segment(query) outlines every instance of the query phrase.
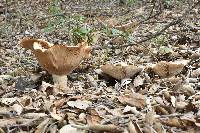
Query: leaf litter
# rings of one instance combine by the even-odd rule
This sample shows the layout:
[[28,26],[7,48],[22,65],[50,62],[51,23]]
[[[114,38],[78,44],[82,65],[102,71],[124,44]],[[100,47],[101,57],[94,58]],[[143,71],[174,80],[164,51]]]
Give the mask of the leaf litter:
[[[199,78],[200,72],[199,24],[198,20],[199,16],[198,3],[182,1],[144,2],[140,1],[130,2],[124,1],[104,2],[99,1],[91,2],[73,2],[67,3],[67,1],[30,1],[28,5],[24,0],[18,2],[14,1],[4,1],[0,2],[0,84],[0,132],[31,132],[42,133],[49,132],[54,133],[58,132],[62,133],[67,132],[81,133],[92,132],[123,133],[148,133],[177,132],[194,133],[199,132],[200,128],[199,111],[200,106],[199,102],[200,96],[199,90],[200,86]],[[44,39],[54,44],[75,44],[82,39],[87,40],[93,49],[91,58],[82,62],[73,72],[68,75],[67,88],[72,92],[61,92],[55,87],[53,79],[48,72],[41,68],[34,56],[30,52],[20,48],[19,41],[25,37]],[[87,5],[91,6],[89,12]]]

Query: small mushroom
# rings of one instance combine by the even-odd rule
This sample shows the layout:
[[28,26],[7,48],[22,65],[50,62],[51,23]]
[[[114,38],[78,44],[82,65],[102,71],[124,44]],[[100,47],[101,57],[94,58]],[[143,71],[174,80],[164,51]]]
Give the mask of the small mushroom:
[[85,59],[90,57],[91,47],[85,42],[80,43],[76,46],[56,45],[50,43],[44,40],[38,39],[32,39],[24,38],[26,39],[22,39],[20,43],[23,48],[30,49],[35,55],[40,65],[51,74],[52,74],[53,80],[55,85],[57,85],[59,89],[63,90],[66,88],[67,82],[67,75],[80,65],[80,63]]
[[169,62],[163,61],[159,62],[156,64],[152,66],[152,70],[158,75],[163,78],[168,78],[176,75],[180,73],[181,73],[181,72],[186,64],[190,61],[188,60],[180,60],[182,61]]
[[121,80],[125,78],[128,78],[132,77],[138,73],[142,71],[142,68],[140,68],[136,66],[132,65],[127,65],[117,64],[113,65],[115,64],[106,64],[101,66],[101,70],[106,74],[107,74],[112,77],[116,79]]

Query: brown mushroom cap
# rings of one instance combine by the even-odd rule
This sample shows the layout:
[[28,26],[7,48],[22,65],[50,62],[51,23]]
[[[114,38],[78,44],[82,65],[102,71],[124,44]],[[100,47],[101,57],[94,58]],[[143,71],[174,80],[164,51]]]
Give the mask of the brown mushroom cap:
[[42,47],[46,49],[50,48],[53,44],[50,43],[44,40],[40,39],[35,39],[25,38],[21,40],[20,45],[24,48],[32,50],[34,50],[33,46],[34,42],[35,42],[39,43]]
[[156,65],[152,67],[152,70],[158,75],[163,78],[171,77],[175,75],[180,73],[185,65],[181,63],[170,62],[162,61],[156,64]]
[[142,71],[142,68],[136,67],[138,66],[130,65],[125,66],[119,65],[110,64],[106,64],[102,66],[101,65],[101,70],[106,74],[107,74],[112,77],[119,80],[126,78],[129,78]]
[[[91,57],[90,56],[91,47],[88,46],[87,43],[81,43],[76,46],[55,45],[52,46],[47,42],[43,40],[33,39],[27,39],[21,41],[21,46],[28,49],[31,49],[35,55],[38,60],[39,64],[50,73],[52,74],[59,75],[64,75],[68,74],[76,68],[80,64],[83,59]],[[37,47],[37,48],[35,47],[36,45]]]

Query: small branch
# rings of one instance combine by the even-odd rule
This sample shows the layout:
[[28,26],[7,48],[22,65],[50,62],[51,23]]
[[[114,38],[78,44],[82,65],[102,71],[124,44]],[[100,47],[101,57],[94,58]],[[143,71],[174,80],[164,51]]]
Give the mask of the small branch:
[[72,124],[71,126],[76,128],[86,130],[90,130],[98,132],[122,132],[122,130],[118,127],[112,124],[102,125],[100,124],[86,125],[85,126],[77,125]]
[[5,3],[6,4],[5,7],[5,21],[7,24],[8,14],[8,0],[6,0]]
[[59,16],[66,17],[65,13],[57,13],[59,14],[55,14],[43,17],[38,20],[43,20],[55,17]]

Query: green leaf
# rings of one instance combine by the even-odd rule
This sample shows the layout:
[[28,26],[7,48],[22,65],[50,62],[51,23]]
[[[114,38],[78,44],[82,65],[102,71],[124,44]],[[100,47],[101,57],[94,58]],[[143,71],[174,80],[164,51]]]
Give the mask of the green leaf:
[[113,28],[111,31],[113,36],[122,35],[124,33],[121,31]]
[[173,52],[173,50],[169,47],[165,46],[161,46],[159,50],[159,51],[161,54],[165,54]]
[[134,41],[134,39],[132,35],[130,33],[126,38],[129,43],[133,43]]
[[80,33],[83,34],[87,34],[91,31],[90,30],[84,27],[81,27],[79,30]]

